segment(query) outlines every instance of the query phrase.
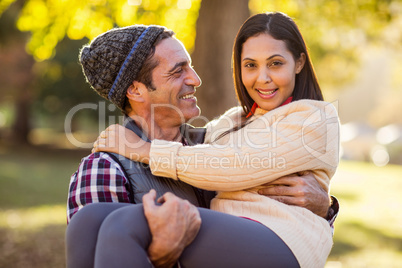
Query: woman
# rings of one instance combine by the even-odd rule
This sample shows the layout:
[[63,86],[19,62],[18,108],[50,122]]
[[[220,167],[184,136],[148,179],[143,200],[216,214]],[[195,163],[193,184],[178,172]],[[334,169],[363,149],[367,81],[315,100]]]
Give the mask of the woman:
[[[217,120],[207,124],[206,145],[184,147],[179,143],[154,140],[133,152],[126,148],[127,158],[133,153],[139,154],[133,159],[150,164],[152,174],[181,180],[199,188],[219,191],[210,208],[216,211],[200,210],[202,222],[200,232],[193,242],[183,252],[179,261],[183,267],[323,267],[332,246],[332,234],[328,222],[305,209],[286,205],[257,194],[259,186],[285,175],[307,170],[311,170],[323,188],[327,190],[338,163],[338,123],[335,109],[328,103],[324,102],[304,41],[295,23],[287,16],[281,13],[266,13],[250,17],[243,25],[236,36],[233,55],[235,87],[241,107],[232,108]],[[139,242],[149,235],[149,231],[136,228],[129,233],[135,237],[119,247],[129,249],[132,255],[132,264],[145,257],[147,248]],[[117,152],[119,147],[105,147],[109,139],[115,140],[117,133],[132,136],[130,140],[137,138],[135,134],[117,126],[113,126],[100,136],[94,150]],[[110,257],[102,257],[115,246],[102,246],[96,253],[96,265],[106,263]],[[116,217],[107,217],[109,226],[122,221]],[[139,205],[123,207],[137,213]]]

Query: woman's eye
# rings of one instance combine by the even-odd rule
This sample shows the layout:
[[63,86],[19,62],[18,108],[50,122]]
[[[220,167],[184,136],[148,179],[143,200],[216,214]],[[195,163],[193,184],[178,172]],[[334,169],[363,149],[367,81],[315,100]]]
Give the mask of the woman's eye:
[[245,65],[246,68],[251,68],[255,67],[255,64],[251,63],[248,63],[246,64]]
[[282,65],[282,62],[278,61],[275,61],[271,63],[270,66],[278,66]]

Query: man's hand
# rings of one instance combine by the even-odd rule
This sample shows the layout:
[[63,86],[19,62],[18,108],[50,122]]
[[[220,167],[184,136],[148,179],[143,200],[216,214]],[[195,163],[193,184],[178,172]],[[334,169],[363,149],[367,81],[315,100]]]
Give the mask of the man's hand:
[[330,200],[329,195],[319,184],[311,172],[306,171],[296,174],[286,176],[264,185],[268,187],[259,190],[259,194],[267,196],[285,204],[303,207],[324,218],[326,217],[330,206]]
[[148,249],[148,255],[155,267],[172,267],[177,261],[185,247],[193,241],[197,234],[201,225],[201,219],[198,209],[187,201],[180,198],[171,193],[167,193],[158,199],[158,203],[162,203],[162,205],[155,204],[156,192],[152,189],[149,193],[143,196],[143,203],[145,216],[147,219],[152,236],[152,241]]

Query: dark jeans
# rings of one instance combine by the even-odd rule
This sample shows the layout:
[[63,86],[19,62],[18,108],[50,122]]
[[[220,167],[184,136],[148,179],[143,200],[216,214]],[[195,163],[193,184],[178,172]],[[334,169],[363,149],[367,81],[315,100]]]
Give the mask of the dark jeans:
[[[141,203],[137,205],[118,203],[98,203],[86,206],[74,215],[66,231],[66,252],[68,268],[93,267],[152,267],[147,256],[147,249],[152,239]],[[199,208],[202,221],[200,230],[196,238],[184,251],[179,260],[181,267],[248,267],[299,267],[297,260],[285,243],[271,230],[258,222],[206,209]]]

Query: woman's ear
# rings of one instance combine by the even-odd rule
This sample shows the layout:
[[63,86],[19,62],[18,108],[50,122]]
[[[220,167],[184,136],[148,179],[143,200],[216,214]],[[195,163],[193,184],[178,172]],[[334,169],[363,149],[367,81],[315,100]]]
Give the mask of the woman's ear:
[[148,91],[145,90],[144,92],[144,88],[146,89],[145,85],[142,83],[137,81],[133,81],[133,82],[129,87],[127,90],[126,95],[127,98],[132,101],[137,102],[144,102],[145,100],[145,98],[144,93]]
[[303,68],[306,60],[306,56],[305,53],[301,53],[299,58],[296,61],[296,74],[299,74]]

